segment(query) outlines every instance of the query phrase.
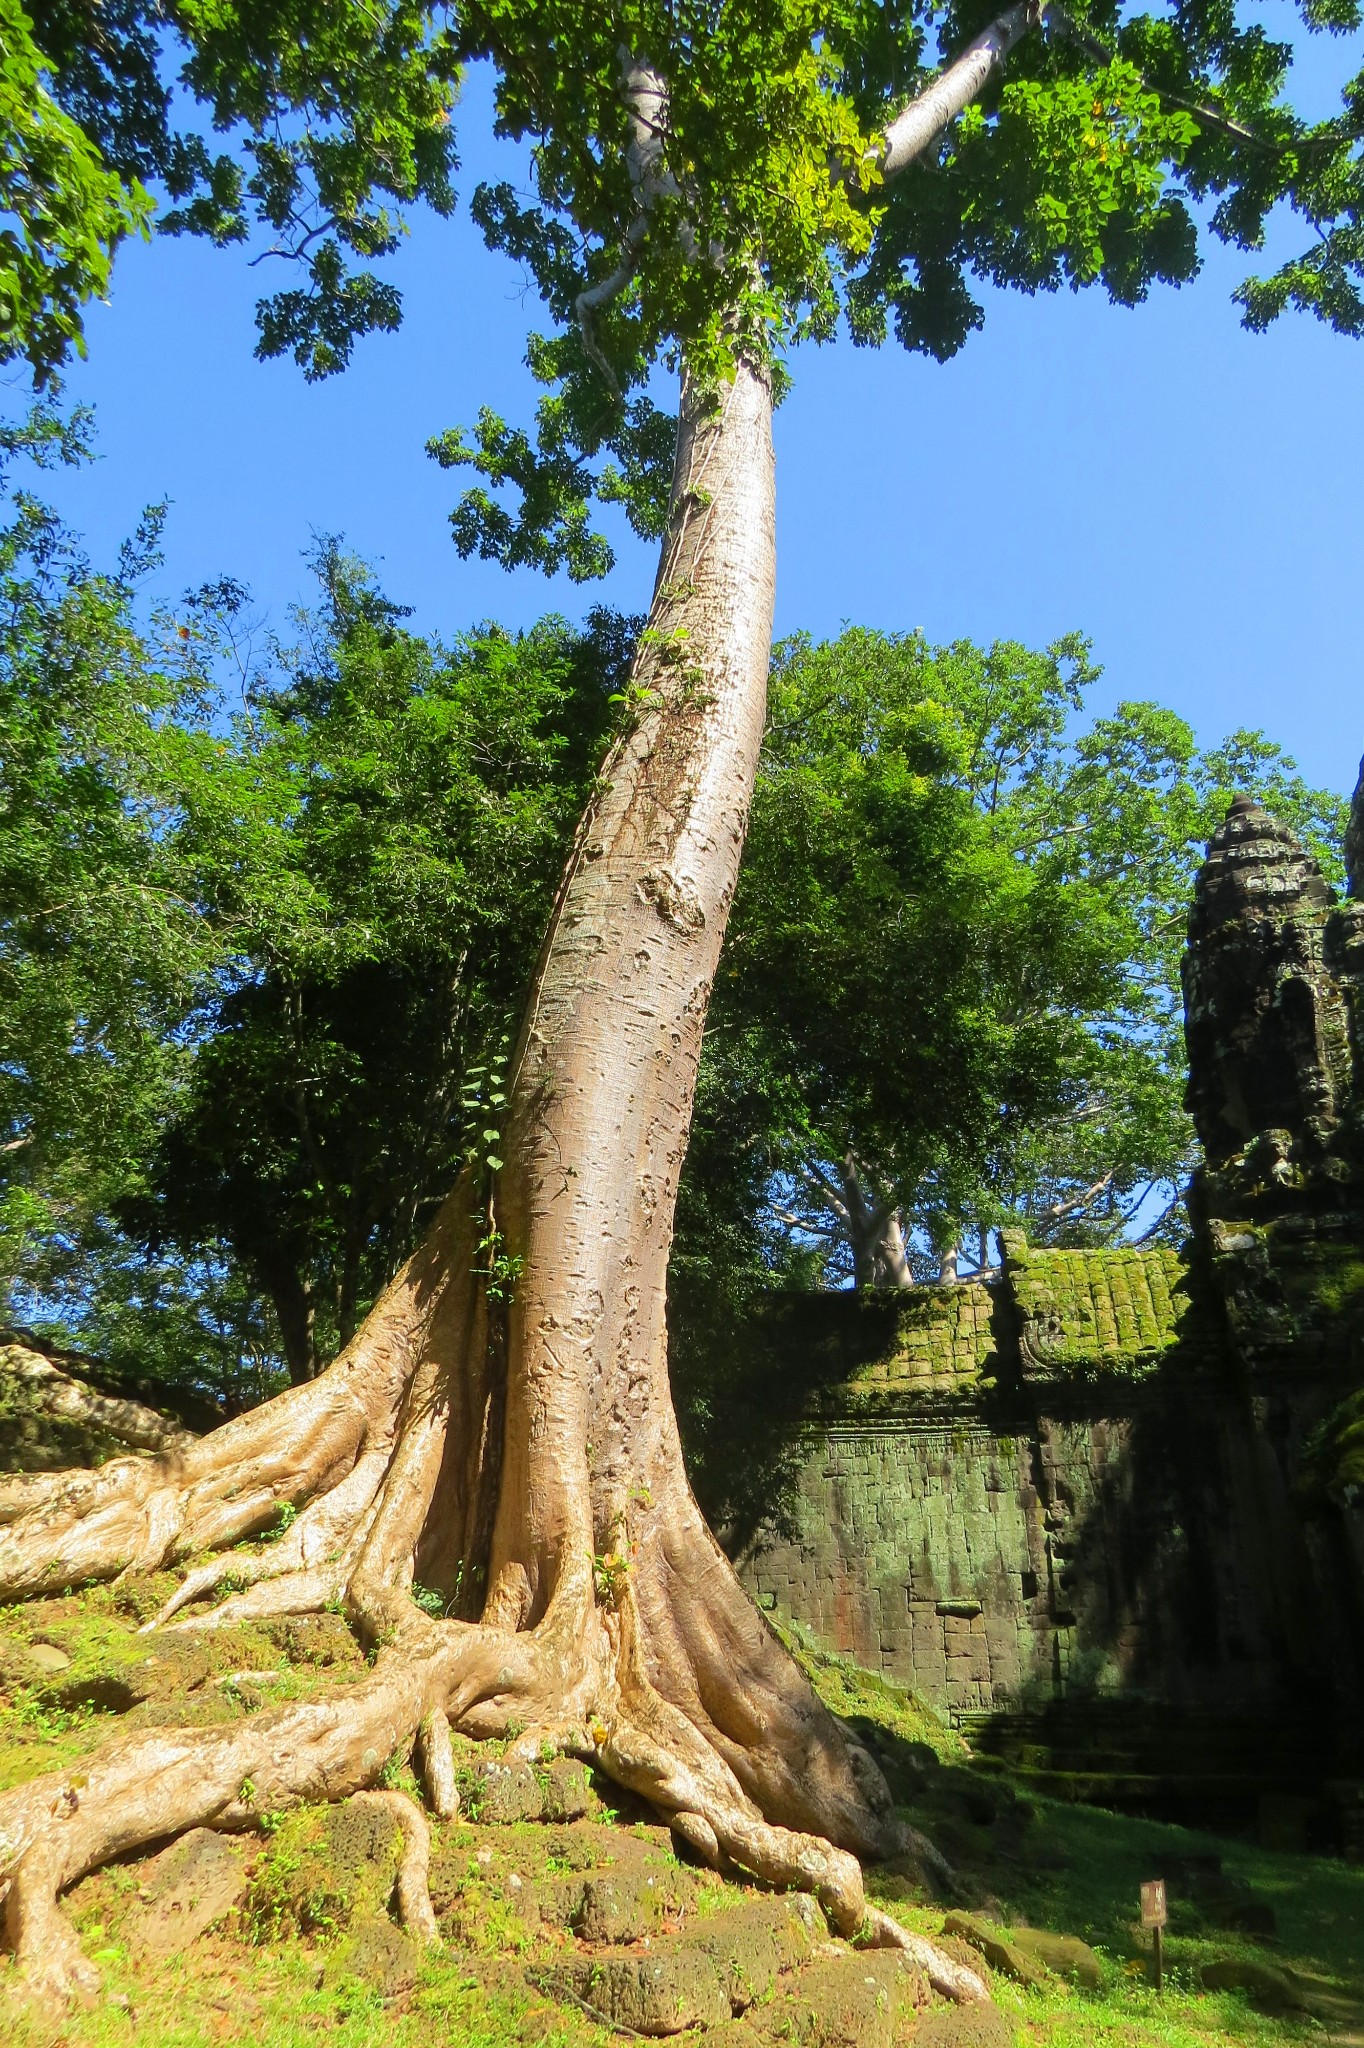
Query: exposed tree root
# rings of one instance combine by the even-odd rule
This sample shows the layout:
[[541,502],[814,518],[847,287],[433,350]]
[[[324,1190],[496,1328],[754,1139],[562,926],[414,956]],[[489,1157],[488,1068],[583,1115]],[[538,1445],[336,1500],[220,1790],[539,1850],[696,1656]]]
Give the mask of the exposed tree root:
[[416,1759],[428,1805],[438,1819],[448,1820],[458,1812],[460,1802],[456,1781],[451,1736],[448,1719],[442,1709],[434,1708],[423,1718],[418,1731]]
[[403,1842],[395,1888],[399,1920],[409,1933],[426,1945],[439,1945],[440,1937],[429,1890],[430,1850],[430,1832],[425,1816],[410,1798],[396,1791],[367,1791],[356,1795],[356,1799],[390,1812],[400,1828]]
[[60,1363],[15,1335],[0,1331],[0,1375],[17,1384],[20,1394],[33,1409],[56,1421],[79,1425],[134,1451],[158,1451],[195,1442],[195,1434],[177,1419],[125,1394],[111,1394],[62,1367],[75,1361],[63,1354]]
[[951,1958],[926,1939],[905,1928],[882,1910],[868,1907],[863,1932],[868,1946],[898,1948],[905,1952],[924,1972],[932,1988],[942,1996],[959,2004],[985,2001],[989,1995],[985,1982],[975,1971]]
[[[35,1991],[61,2000],[88,1996],[97,1980],[57,1904],[64,1890],[107,1860],[200,1825],[241,1830],[292,1804],[366,1793],[394,1811],[405,1838],[397,1901],[405,1923],[424,1941],[437,1934],[425,1878],[430,1846],[424,1817],[398,1794],[369,1792],[389,1759],[414,1750],[433,1812],[457,1809],[449,1731],[512,1738],[512,1754],[577,1753],[650,1802],[706,1861],[814,1893],[845,1936],[864,1926],[865,1898],[856,1850],[895,1849],[900,1839],[876,1769],[847,1742],[744,1597],[679,1479],[653,1466],[661,1502],[642,1484],[636,1507],[613,1518],[619,1563],[604,1586],[589,1534],[537,1560],[538,1594],[520,1540],[490,1582],[480,1622],[430,1618],[410,1600],[416,1558],[436,1513],[458,1510],[475,1526],[478,1491],[451,1461],[452,1374],[471,1332],[486,1351],[485,1309],[469,1282],[433,1287],[408,1270],[350,1353],[314,1387],[295,1390],[186,1450],[48,1481],[0,1548],[0,1588],[10,1596],[165,1563],[207,1546],[217,1553],[192,1564],[151,1628],[197,1628],[340,1603],[375,1656],[371,1674],[334,1694],[259,1711],[238,1724],[118,1737],[78,1769],[51,1775],[0,1796],[0,1879],[8,1879],[7,1930],[21,1971]],[[282,1499],[302,1506],[279,1539],[246,1552],[225,1547],[275,1517]]]
[[[508,1081],[496,1198],[467,1175],[349,1347],[326,1373],[192,1443],[85,1472],[0,1480],[0,1600],[176,1566],[184,1577],[152,1627],[196,1628],[339,1605],[374,1656],[364,1681],[223,1726],[125,1735],[83,1764],[0,1795],[0,1867],[14,1952],[31,1984],[61,1997],[88,1991],[92,1975],[57,1905],[62,1891],[107,1860],[199,1825],[244,1829],[286,1806],[362,1792],[414,1744],[433,1811],[454,1810],[448,1731],[581,1755],[648,1800],[707,1861],[815,1893],[842,1934],[868,1925],[859,1856],[892,1855],[909,1845],[876,1764],[835,1721],[746,1596],[690,1496],[667,1382],[666,1263],[705,1018],[761,744],[772,612],[770,393],[765,373],[740,361],[721,392],[684,378],[676,471],[658,589],[631,682],[641,708],[609,756],[566,874]],[[433,1932],[423,1870],[425,1822],[400,1801],[405,1846],[399,1908],[419,1934]]]

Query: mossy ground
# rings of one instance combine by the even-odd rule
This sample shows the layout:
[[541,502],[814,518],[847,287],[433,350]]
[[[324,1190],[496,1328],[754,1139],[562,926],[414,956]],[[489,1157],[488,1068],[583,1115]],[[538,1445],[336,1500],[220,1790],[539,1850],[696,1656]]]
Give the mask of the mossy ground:
[[[993,1994],[1024,2048],[1211,2048],[1230,2042],[1270,2048],[1331,2040],[1364,2044],[1364,1867],[1265,1849],[1018,1793],[1005,1775],[975,1771],[962,1738],[907,1695],[838,1661],[807,1658],[817,1689],[879,1752],[908,1816],[938,1841],[959,1867],[969,1903],[1004,1920],[1082,1937],[1101,1957],[1102,1985],[1085,1992],[1055,1978],[1029,1990],[996,1975]],[[16,2047],[214,2048],[224,2042],[288,2048],[322,2038],[340,2048],[370,2044],[381,2027],[390,2048],[594,2047],[621,2038],[545,1989],[547,1971],[584,1950],[582,1925],[526,1904],[572,1895],[585,1873],[617,1870],[647,1906],[635,1940],[663,1939],[738,1902],[735,1888],[676,1864],[665,1832],[606,1785],[600,1802],[570,1823],[458,1821],[436,1829],[431,1887],[446,1946],[419,1959],[415,1984],[389,1997],[347,1964],[342,1912],[319,1910],[313,1925],[286,1905],[291,1875],[316,1859],[325,1824],[322,1812],[283,1817],[245,1845],[252,1883],[232,1913],[180,1955],[151,1962],[128,1938],[145,1884],[145,1861],[112,1867],[77,1886],[67,1902],[85,1948],[106,1976],[103,1998],[56,2026],[15,2002],[7,2017]],[[160,1640],[136,1633],[164,1589],[146,1581],[0,1612],[0,1784],[12,1784],[93,1748],[118,1726],[196,1715],[217,1721],[362,1674],[365,1660],[338,1617]],[[1198,1898],[1173,1896],[1164,1997],[1149,1985],[1149,1940],[1137,1924],[1139,1883],[1178,1859],[1220,1856],[1227,1888],[1275,1914],[1273,1940],[1217,1926]],[[1264,2012],[1243,1992],[1200,1989],[1199,1970],[1220,1957],[1270,1965],[1288,1977],[1300,2008]],[[910,1870],[870,1874],[871,1895],[920,1933],[938,1936],[945,1911]],[[400,1759],[385,1781],[411,1786]],[[8,1966],[0,1964],[0,1993],[16,1989]]]

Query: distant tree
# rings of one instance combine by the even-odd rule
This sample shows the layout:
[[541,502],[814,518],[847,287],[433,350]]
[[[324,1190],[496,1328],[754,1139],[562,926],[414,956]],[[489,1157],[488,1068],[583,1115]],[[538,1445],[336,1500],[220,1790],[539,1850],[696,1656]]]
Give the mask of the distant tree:
[[[486,627],[443,649],[410,634],[359,566],[328,545],[317,559],[323,598],[286,647],[250,631],[245,594],[229,582],[203,589],[172,614],[146,617],[138,585],[155,558],[156,513],[110,575],[97,573],[54,515],[16,486],[0,556],[0,1268],[9,1313],[143,1378],[179,1380],[234,1410],[324,1365],[415,1242],[480,1127],[495,1127],[497,1046],[531,970],[569,835],[590,783],[629,658],[631,626],[603,611],[580,633],[553,619],[521,637]],[[86,422],[42,410],[3,443],[9,460],[81,460]]]
[[1301,833],[1337,879],[1345,805],[1305,785],[1291,760],[1261,735],[1243,733],[1203,754],[1184,720],[1155,704],[1129,704],[1077,732],[1074,720],[1097,673],[1077,637],[1038,655],[1013,644],[932,649],[920,638],[853,631],[823,646],[798,637],[778,651],[748,843],[712,1010],[696,1131],[687,1169],[679,1257],[703,1260],[706,1233],[726,1236],[701,1181],[751,1210],[750,1254],[790,1277],[882,1286],[988,1262],[991,1227],[1021,1222],[1038,1242],[1106,1242],[1134,1228],[1173,1230],[1179,1187],[1193,1163],[1193,1129],[1185,1113],[1179,962],[1194,873],[1233,793],[1252,791]]
[[[164,793],[165,727],[185,703],[186,678],[173,661],[159,661],[138,624],[135,589],[154,556],[159,514],[151,514],[112,572],[97,572],[56,517],[9,477],[9,522],[0,533],[0,1282],[49,1295],[70,1283],[91,1231],[144,1159],[186,1058],[176,1030],[205,989],[216,955],[167,840],[170,812]],[[41,410],[0,439],[6,470],[25,456],[41,465],[82,459],[86,423]]]

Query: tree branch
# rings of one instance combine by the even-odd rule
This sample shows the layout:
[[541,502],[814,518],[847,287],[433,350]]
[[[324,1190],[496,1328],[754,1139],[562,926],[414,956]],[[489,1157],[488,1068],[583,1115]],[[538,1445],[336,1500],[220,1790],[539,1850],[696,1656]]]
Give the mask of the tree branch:
[[771,1212],[777,1221],[804,1234],[830,1238],[836,1235],[835,1231],[828,1226],[816,1224],[788,1210],[772,1205]]
[[1112,1184],[1115,1173],[1111,1170],[1085,1190],[1064,1201],[1051,1204],[1045,1212],[1047,1221],[1053,1223],[1060,1222],[1077,1210],[1085,1208]]
[[634,195],[635,211],[622,237],[622,259],[609,275],[583,290],[574,301],[574,310],[586,352],[608,384],[618,404],[623,398],[617,377],[596,341],[592,317],[619,296],[633,279],[654,208],[660,198],[678,196],[680,188],[663,160],[668,117],[668,86],[652,67],[623,47],[619,50],[623,96],[629,117],[631,139],[626,151],[626,163]]
[[[1046,24],[1101,64],[1112,65],[1119,53],[1093,35],[1056,0],[1018,0],[1005,10],[888,125],[877,159],[883,178],[889,181],[925,152],[952,120],[973,102],[1027,31]],[[1164,101],[1194,115],[1200,122],[1243,144],[1274,153],[1356,138],[1351,131],[1282,142],[1262,136],[1205,102],[1193,100],[1143,77],[1143,82]]]
[[822,1171],[817,1162],[802,1160],[801,1170],[845,1224],[851,1226],[851,1217],[840,1192]]
[[1182,1199],[1181,1191],[1177,1190],[1169,1202],[1146,1231],[1132,1241],[1138,1246],[1148,1242],[1162,1228],[1166,1221],[1179,1205]]
[[[1306,147],[1319,147],[1328,142],[1357,139],[1355,133],[1348,130],[1327,136],[1301,136],[1282,141],[1262,136],[1206,102],[1189,99],[1170,88],[1158,84],[1141,74],[1143,83],[1163,101],[1191,114],[1205,126],[1215,129],[1229,138],[1261,150],[1277,154]],[[1115,62],[1120,53],[1094,36],[1056,0],[1048,0],[1045,10],[1046,23],[1096,61],[1108,65]]]
[[889,124],[877,157],[882,176],[888,181],[908,167],[977,96],[1024,34],[1041,23],[1044,11],[1042,0],[1019,0],[1004,11]]

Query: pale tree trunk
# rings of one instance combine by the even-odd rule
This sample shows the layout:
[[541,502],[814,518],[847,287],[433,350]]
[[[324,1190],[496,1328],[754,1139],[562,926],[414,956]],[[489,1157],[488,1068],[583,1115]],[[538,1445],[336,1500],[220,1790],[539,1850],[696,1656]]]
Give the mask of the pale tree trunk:
[[913,1285],[913,1276],[908,1261],[899,1206],[893,1199],[879,1196],[874,1188],[868,1186],[853,1154],[848,1151],[838,1168],[841,1197],[840,1214],[853,1249],[854,1281],[857,1288],[907,1288]]
[[[105,1861],[195,1825],[246,1827],[293,1802],[355,1793],[415,1743],[434,1809],[448,1811],[449,1733],[517,1734],[510,1754],[577,1753],[650,1800],[694,1851],[819,1895],[839,1931],[907,1945],[949,1996],[983,1996],[981,1981],[865,1904],[857,1856],[905,1843],[878,1768],[835,1722],[749,1601],[697,1510],[686,1480],[667,1379],[663,1291],[679,1169],[686,1143],[705,1013],[738,868],[764,718],[775,575],[770,383],[764,371],[740,359],[731,382],[710,393],[685,370],[666,540],[649,620],[633,671],[634,721],[611,752],[563,882],[515,1055],[502,1171],[491,1188],[467,1171],[421,1246],[329,1369],[195,1443],[79,1472],[0,1481],[0,1599],[50,1592],[132,1571],[189,1566],[154,1627],[191,1627],[341,1604],[375,1653],[364,1681],[218,1727],[136,1731],[79,1763],[0,1795],[0,1869],[8,1931],[20,1969],[36,1989],[65,1997],[95,1977],[57,1903],[62,1890]],[[932,119],[893,124],[886,161],[896,169],[966,103],[1032,12],[1014,10],[932,85]],[[401,1889],[414,1930],[430,1933],[420,1815],[409,1808]],[[467,1618],[432,1619],[408,1597],[419,1567],[423,1582],[459,1596]],[[299,1510],[286,1534],[251,1553],[230,1547],[277,1522],[284,1503]]]
[[[519,1730],[528,1754],[550,1745],[587,1757],[652,1801],[702,1854],[816,1891],[845,1932],[865,1914],[858,1861],[903,1839],[878,1770],[832,1719],[748,1599],[701,1517],[687,1484],[668,1386],[664,1310],[667,1259],[705,1016],[741,851],[763,725],[774,581],[774,504],[768,378],[743,363],[716,397],[685,376],[669,530],[633,686],[639,710],[611,755],[567,870],[514,1060],[502,1172],[485,1198],[469,1173],[349,1347],[320,1378],[162,1458],[0,1484],[0,1595],[13,1597],[218,1553],[188,1571],[159,1625],[196,1626],[341,1602],[378,1651],[371,1678],[334,1700],[290,1705],[223,1728],[156,1731],[116,1740],[71,1778],[47,1777],[0,1798],[0,1876],[8,1876],[10,1934],[30,1978],[64,1993],[89,1973],[55,1904],[60,1889],[110,1856],[193,1824],[246,1825],[239,1789],[250,1779],[259,1811],[366,1785],[433,1715],[474,1736]],[[407,1598],[416,1570],[441,1589],[487,1589],[466,1620],[432,1621]],[[255,1553],[223,1551],[276,1519],[282,1500],[301,1509],[287,1536]]]

